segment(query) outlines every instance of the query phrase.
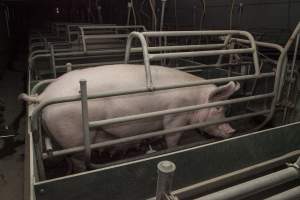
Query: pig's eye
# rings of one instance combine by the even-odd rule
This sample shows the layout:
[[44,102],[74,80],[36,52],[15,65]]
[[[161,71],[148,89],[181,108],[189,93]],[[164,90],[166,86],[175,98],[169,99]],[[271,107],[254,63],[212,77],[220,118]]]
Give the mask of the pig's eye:
[[217,111],[220,112],[221,112],[225,109],[222,107],[217,107]]

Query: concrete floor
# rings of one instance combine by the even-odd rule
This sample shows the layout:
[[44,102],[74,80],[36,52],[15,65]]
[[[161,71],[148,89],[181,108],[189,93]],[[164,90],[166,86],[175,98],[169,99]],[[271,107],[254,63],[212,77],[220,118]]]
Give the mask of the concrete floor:
[[[0,200],[23,200],[24,176],[24,144],[16,148],[16,152],[13,154],[0,159]],[[15,63],[14,61],[13,66],[6,70],[0,82],[0,97],[5,103],[6,108],[5,112],[5,116],[6,124],[10,124],[20,113],[22,109],[22,103],[16,98],[24,89],[24,80],[23,82],[25,68],[22,59],[17,57]],[[23,141],[24,137],[24,123],[23,121],[18,132],[20,133],[16,139],[19,141]]]

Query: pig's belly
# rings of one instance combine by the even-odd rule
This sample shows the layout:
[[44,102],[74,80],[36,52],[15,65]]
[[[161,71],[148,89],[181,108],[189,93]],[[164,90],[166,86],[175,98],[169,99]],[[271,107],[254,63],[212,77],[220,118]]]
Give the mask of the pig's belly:
[[116,124],[112,125],[104,126],[101,129],[110,134],[116,137],[126,137],[147,133],[154,131],[162,130],[164,126],[163,125],[163,117],[158,117],[156,118],[152,118],[141,120],[123,123]]

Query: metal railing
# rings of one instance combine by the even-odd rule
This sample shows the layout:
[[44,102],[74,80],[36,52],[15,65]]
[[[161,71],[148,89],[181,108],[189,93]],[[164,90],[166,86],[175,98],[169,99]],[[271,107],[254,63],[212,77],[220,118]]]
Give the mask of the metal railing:
[[[46,45],[49,49],[43,49],[34,51],[30,53],[29,60],[29,69],[38,73],[35,64],[36,60],[44,58],[49,59],[52,74],[55,79],[57,75],[57,69],[62,70],[68,68],[64,65],[56,65],[56,59],[64,60],[63,59],[67,60],[66,63],[71,62],[70,59],[75,59],[79,60],[84,58],[88,59],[90,56],[99,57],[104,56],[109,58],[117,54],[122,57],[125,52],[125,45],[122,49],[120,45],[115,47],[113,45],[116,41],[118,45],[123,40],[127,38],[130,31],[133,30],[138,30],[145,31],[145,26],[118,26],[106,25],[102,26],[90,25],[84,26],[78,26],[80,39],[76,42],[76,45],[72,44],[72,48],[55,48],[55,44],[50,43]],[[92,39],[96,39],[96,44],[95,48],[91,50],[87,49],[87,41]],[[92,63],[93,66],[101,65],[106,64],[116,64],[121,62],[114,59],[110,62],[102,62]],[[84,64],[72,64],[72,69],[80,68],[90,66],[88,62]],[[91,30],[101,32],[101,30],[105,35],[92,35],[94,34]],[[129,33],[126,34],[118,34],[119,31],[124,31]],[[114,41],[108,42],[107,41],[108,38],[116,39]],[[103,31],[108,31],[112,31],[112,34],[107,34]],[[141,62],[141,60],[137,59],[132,63]],[[67,27],[73,27],[76,25],[70,25]]]
[[[150,200],[168,200],[191,199],[192,196],[194,200],[220,200],[243,199],[249,197],[283,184],[296,180],[300,178],[300,162],[299,151],[295,151],[287,155],[244,169],[228,174],[216,178],[202,183],[198,183],[179,189],[172,191],[173,178],[176,170],[176,165],[169,161],[163,161],[157,164],[158,173],[156,193],[156,197]],[[266,169],[271,169],[271,167],[283,165],[285,160],[290,157],[298,154],[298,160],[292,164],[287,164],[287,168],[278,171],[249,181],[238,184],[216,192],[201,196],[206,191],[215,187],[211,187],[212,183],[215,183],[219,188],[226,185],[227,182],[230,183],[234,181],[227,181],[224,179],[229,179],[230,177],[239,175],[243,177],[248,173],[246,177],[260,173],[254,171],[258,169],[266,171]],[[266,199],[270,200],[281,199],[292,200],[296,197],[300,197],[299,187],[297,187]],[[234,178],[237,180],[242,180],[242,178]],[[202,197],[196,198],[194,196],[200,196]]]
[[[86,167],[93,168],[99,167],[91,162],[91,150],[97,149],[123,143],[172,134],[183,131],[190,130],[207,126],[244,119],[256,116],[267,115],[267,117],[263,124],[270,120],[275,111],[276,101],[278,93],[279,80],[282,65],[277,64],[276,72],[261,73],[259,66],[258,55],[256,45],[282,50],[278,46],[268,43],[256,43],[249,32],[239,31],[185,31],[183,32],[150,32],[140,33],[134,32],[130,34],[128,38],[125,56],[125,63],[129,62],[130,54],[136,52],[142,52],[144,57],[145,77],[146,85],[134,90],[130,90],[114,91],[92,95],[88,95],[87,86],[88,83],[84,80],[80,80],[80,94],[73,96],[54,99],[42,102],[34,107],[30,114],[33,134],[38,138],[42,136],[39,127],[39,118],[42,110],[47,106],[64,102],[68,102],[81,101],[82,109],[82,118],[84,138],[83,145],[71,148],[60,150],[55,150],[52,148],[47,148],[48,150],[40,156],[41,160],[51,157],[73,154],[79,152],[85,152]],[[274,78],[275,82],[273,92],[257,95],[198,105],[176,108],[153,112],[114,118],[97,121],[87,121],[88,111],[88,100],[93,99],[157,91],[161,91],[179,88],[191,87],[210,84],[216,84],[225,83],[231,81],[240,81],[260,79],[263,78]],[[91,144],[90,129],[106,125],[143,119],[147,118],[192,111],[219,106],[231,105],[233,104],[258,100],[261,99],[272,99],[270,108],[256,112],[233,116],[220,120],[216,120],[198,123],[170,129],[156,131],[143,134],[99,143]],[[254,64],[254,74],[242,75],[230,77],[202,80],[197,82],[182,84],[178,84],[154,87],[151,72],[150,61],[161,59],[167,59],[175,57],[205,56],[214,55],[219,56],[218,62],[212,65],[217,65],[222,60],[221,56],[231,54],[244,54],[246,53],[252,55],[252,59]],[[169,46],[149,47],[146,38],[153,37],[197,36],[207,35],[225,35],[227,39],[221,44],[194,45],[186,46]],[[230,40],[235,35],[243,36],[247,39],[241,42],[250,44],[250,48],[236,49],[227,49]],[[39,83],[32,90],[32,95],[46,84],[55,80],[50,80]],[[132,48],[131,43],[134,38],[138,38],[142,46],[138,48]],[[42,153],[42,147],[38,145],[36,146]],[[159,51],[168,52],[159,54],[150,52],[161,52]],[[196,50],[204,50],[202,51],[190,52],[188,50]],[[188,51],[188,52],[169,52],[171,51]],[[47,146],[51,147],[48,140]]]

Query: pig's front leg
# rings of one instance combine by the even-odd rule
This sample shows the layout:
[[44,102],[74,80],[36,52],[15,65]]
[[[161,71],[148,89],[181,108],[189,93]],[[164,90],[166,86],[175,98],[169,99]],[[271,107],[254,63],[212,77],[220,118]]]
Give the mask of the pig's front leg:
[[[179,115],[168,115],[164,117],[163,122],[164,125],[164,129],[172,129],[177,127],[181,127],[187,125],[188,120],[187,119],[187,114],[181,114]],[[177,146],[182,134],[182,132],[177,132],[179,133],[173,133],[165,136],[166,143],[168,148],[171,148]]]

